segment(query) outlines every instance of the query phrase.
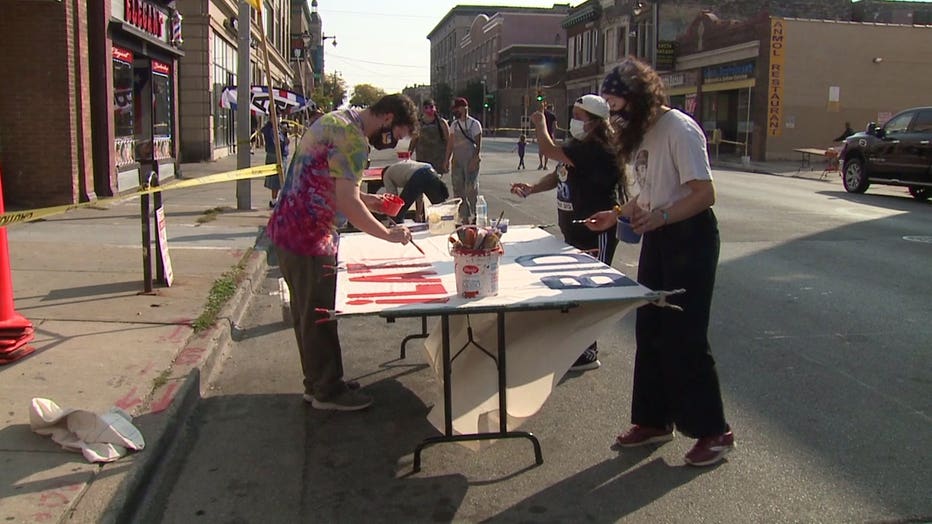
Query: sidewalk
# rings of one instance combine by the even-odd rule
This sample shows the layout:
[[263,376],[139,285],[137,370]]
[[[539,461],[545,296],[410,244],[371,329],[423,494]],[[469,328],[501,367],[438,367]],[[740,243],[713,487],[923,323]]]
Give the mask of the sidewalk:
[[[132,507],[134,493],[140,492],[175,426],[195,404],[199,394],[198,372],[207,374],[219,349],[229,340],[231,330],[266,267],[265,251],[252,249],[267,221],[269,195],[260,178],[250,180],[252,210],[236,211],[236,182],[212,184],[163,193],[174,283],[169,289],[155,282],[153,295],[143,294],[143,264],[139,197],[132,197],[107,206],[94,206],[8,228],[15,310],[35,325],[34,354],[0,368],[0,405],[4,417],[0,429],[0,520],[20,522],[74,521],[79,522],[114,522],[124,520],[121,510]],[[106,465],[89,464],[80,454],[64,451],[49,438],[32,433],[29,427],[28,408],[32,397],[47,397],[62,406],[102,413],[115,405],[130,413],[146,440],[146,449]],[[240,266],[242,279],[236,293],[220,313],[217,325],[195,334],[191,324],[203,312],[214,281]],[[184,180],[236,169],[235,155],[216,162],[182,165]],[[206,210],[222,208],[215,220],[204,220]],[[252,165],[262,165],[262,155],[253,155]]]

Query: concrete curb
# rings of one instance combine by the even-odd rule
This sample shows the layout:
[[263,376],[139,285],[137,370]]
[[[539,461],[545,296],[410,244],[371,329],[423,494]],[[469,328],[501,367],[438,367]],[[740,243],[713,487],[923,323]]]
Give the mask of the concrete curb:
[[[243,278],[233,296],[222,308],[214,325],[202,333],[192,334],[172,363],[170,377],[165,384],[153,390],[146,403],[147,408],[155,408],[155,417],[150,424],[146,450],[133,456],[133,461],[98,521],[105,524],[136,521],[147,497],[164,488],[159,480],[170,467],[163,459],[187,440],[183,436],[188,422],[195,411],[220,355],[229,344],[258,287],[263,281],[268,266],[267,259],[268,244],[262,231],[257,239],[255,247],[244,255],[240,263],[243,267]],[[201,377],[209,379],[202,382]]]

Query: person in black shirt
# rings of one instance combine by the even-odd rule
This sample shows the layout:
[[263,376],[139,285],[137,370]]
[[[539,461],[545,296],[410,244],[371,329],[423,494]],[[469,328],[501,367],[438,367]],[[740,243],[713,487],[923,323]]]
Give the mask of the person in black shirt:
[[[557,189],[558,222],[565,241],[578,249],[592,253],[602,262],[610,266],[618,241],[613,231],[592,231],[579,222],[599,211],[611,210],[618,202],[618,188],[625,188],[624,171],[619,166],[615,149],[612,145],[612,132],[608,120],[610,107],[600,96],[590,94],[579,98],[574,105],[569,129],[573,139],[561,146],[554,144],[546,126],[546,118],[542,111],[531,115],[541,151],[545,156],[558,162],[557,168],[534,184],[517,183],[512,186],[512,192],[523,197],[539,192]],[[583,371],[599,368],[597,344],[593,342],[576,361],[570,370]]]
[[845,122],[845,128],[843,132],[837,137],[832,141],[837,142],[842,142],[847,138],[856,133],[851,126],[850,122]]

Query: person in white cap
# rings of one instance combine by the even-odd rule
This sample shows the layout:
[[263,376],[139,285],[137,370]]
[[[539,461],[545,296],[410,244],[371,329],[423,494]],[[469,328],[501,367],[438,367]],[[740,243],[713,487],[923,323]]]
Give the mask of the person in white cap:
[[[531,115],[541,152],[547,157],[558,162],[556,169],[545,175],[535,184],[516,183],[511,191],[523,197],[539,192],[557,189],[558,222],[565,241],[578,249],[591,253],[604,263],[610,266],[618,240],[612,231],[591,231],[581,221],[600,211],[612,210],[624,195],[625,175],[618,163],[613,140],[613,132],[608,120],[610,112],[607,102],[598,95],[586,94],[575,101],[569,128],[572,139],[562,145],[556,145],[547,130],[545,116],[541,111]],[[570,370],[585,371],[600,367],[597,345],[594,341],[580,356]]]

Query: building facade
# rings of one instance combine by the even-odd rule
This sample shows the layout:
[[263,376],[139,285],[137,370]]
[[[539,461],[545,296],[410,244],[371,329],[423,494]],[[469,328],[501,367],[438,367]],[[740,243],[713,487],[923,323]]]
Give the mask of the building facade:
[[[868,122],[882,122],[902,109],[929,104],[927,95],[932,85],[932,26],[926,26],[784,18],[764,13],[745,21],[724,21],[709,13],[702,13],[678,42],[680,53],[676,61],[676,70],[662,75],[672,104],[693,115],[705,130],[709,139],[721,138],[722,142],[712,146],[713,153],[749,156],[755,160],[793,159],[799,155],[792,150],[799,148],[828,148],[847,122],[862,130]],[[903,48],[911,50],[908,56],[902,53]]]
[[431,81],[435,98],[442,111],[447,111],[453,96],[464,96],[469,99],[471,112],[488,128],[516,134],[526,127],[526,113],[536,109],[536,99],[527,96],[539,87],[547,91],[547,98],[562,109],[565,103],[563,74],[565,63],[561,56],[565,46],[565,33],[560,24],[569,9],[569,4],[556,4],[551,8],[493,7],[459,6],[452,9],[428,35],[431,45]]
[[[100,2],[6,2],[0,20],[0,34],[4,34],[4,52],[0,58],[0,70],[10,94],[0,101],[0,167],[3,171],[4,198],[14,207],[40,207],[81,202],[132,190],[155,174],[160,177],[174,177],[179,159],[178,102],[178,68],[181,57],[181,16],[163,3],[143,0],[111,0]],[[42,45],[37,45],[35,35],[44,35]]]
[[[233,0],[178,0],[176,4],[184,18],[185,36],[185,58],[180,65],[180,155],[184,162],[212,160],[235,153],[236,135],[234,111],[220,106],[221,93],[225,87],[237,85],[239,77],[237,60],[238,52],[238,13],[240,2]],[[288,59],[291,54],[291,5],[289,0],[265,0],[262,14],[263,28],[269,47],[269,67],[270,78],[260,74],[264,69],[258,15],[254,9],[251,14],[250,83],[254,85],[269,85],[289,89],[294,86],[294,72]]]

